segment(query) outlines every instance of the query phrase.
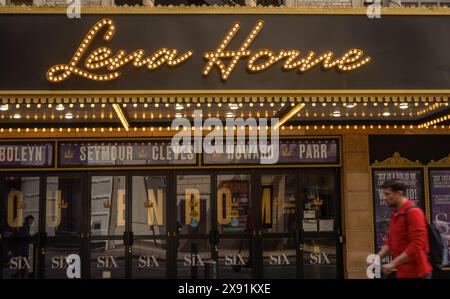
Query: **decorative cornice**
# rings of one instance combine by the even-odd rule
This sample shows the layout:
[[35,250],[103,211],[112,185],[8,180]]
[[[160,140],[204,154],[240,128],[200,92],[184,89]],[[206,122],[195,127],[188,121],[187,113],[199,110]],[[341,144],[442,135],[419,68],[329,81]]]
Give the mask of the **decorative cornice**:
[[429,162],[427,166],[429,166],[433,167],[433,166],[437,167],[441,167],[445,166],[446,167],[450,167],[450,152],[448,156],[441,159],[437,161],[432,160]]
[[422,165],[417,159],[415,162],[401,156],[398,152],[394,152],[393,156],[381,162],[375,161],[372,165],[372,166],[379,167],[396,167],[400,168],[405,167],[421,167]]
[[[82,6],[81,11],[82,14],[234,14],[280,14],[319,15],[367,15],[367,7],[333,7],[329,6],[317,7],[284,7],[286,6],[275,7],[255,6],[257,7],[245,6],[160,6],[155,7],[149,6]],[[446,6],[419,7],[415,6],[409,7],[383,7],[380,11],[381,15],[450,15],[450,8]],[[0,7],[0,14],[66,14],[67,6],[56,5],[54,6],[49,5],[43,6],[19,6],[11,5]]]
[[449,103],[450,90],[428,90],[424,91],[392,90],[377,91],[363,90],[330,90],[326,91],[312,90],[223,90],[219,91],[211,90],[158,90],[154,91],[144,90],[112,90],[52,91],[0,91],[0,102],[6,104],[37,103],[134,103],[185,102],[197,103],[220,102],[224,103],[269,102],[316,103],[376,103],[402,102],[427,103]]

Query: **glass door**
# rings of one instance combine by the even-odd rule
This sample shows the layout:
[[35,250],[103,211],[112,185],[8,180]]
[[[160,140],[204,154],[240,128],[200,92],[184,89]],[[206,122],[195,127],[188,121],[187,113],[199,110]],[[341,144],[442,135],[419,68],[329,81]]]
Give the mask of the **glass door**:
[[301,243],[302,248],[303,278],[337,278],[341,277],[341,267],[340,217],[340,195],[338,180],[338,169],[304,169],[299,172],[299,176],[298,183],[300,192],[298,197],[301,205],[302,234]]
[[297,177],[295,173],[284,173],[276,172],[268,173],[264,172],[261,176],[261,212],[262,234],[262,254],[263,278],[295,278],[299,277],[300,268],[299,259],[299,239],[298,202],[296,194],[297,192]]
[[262,273],[264,278],[341,278],[341,263],[340,224],[339,210],[340,201],[338,176],[338,169],[319,169],[305,168],[294,171],[261,171],[261,187],[259,197],[261,216],[259,223],[262,231],[262,237],[258,236],[258,243],[262,252]]
[[82,263],[84,255],[84,238],[86,230],[86,206],[85,187],[80,174],[66,174],[52,174],[45,177],[45,195],[44,206],[45,228],[46,239],[45,248],[42,252],[44,256],[44,274],[45,278],[78,278],[82,276],[86,266]]
[[90,230],[89,239],[89,266],[90,278],[125,278],[126,272],[126,254],[128,247],[125,241],[125,234],[128,230],[127,216],[128,210],[127,174],[115,171],[113,176],[112,173],[92,173],[89,178],[90,190],[90,218],[89,226]]
[[42,188],[41,184],[42,178],[34,174],[24,175],[5,174],[2,178],[2,200],[0,204],[1,216],[1,250],[0,254],[1,260],[1,274],[3,279],[23,279],[38,278],[39,266],[38,259],[39,255],[38,244],[39,223],[41,219],[40,210],[40,197]]
[[192,172],[184,174],[176,173],[176,218],[177,236],[175,241],[177,278],[209,278],[208,272],[215,271],[219,278],[253,278],[254,248],[252,237],[252,229],[255,215],[251,199],[251,173],[226,172]]
[[168,213],[169,209],[169,197],[168,178],[166,174],[153,173],[148,173],[138,174],[132,173],[131,184],[131,228],[133,235],[133,244],[131,252],[131,268],[132,278],[166,278],[167,274],[167,266],[168,244],[166,234],[168,231],[167,223],[170,216]]
[[205,264],[209,262],[212,258],[211,234],[212,228],[211,187],[211,176],[207,174],[178,174],[176,177],[176,223],[177,237],[175,242],[177,278],[205,278]]
[[215,252],[215,258],[218,264],[218,277],[226,279],[239,279],[252,278],[254,274],[253,268],[254,262],[254,244],[252,239],[252,235],[255,215],[254,210],[253,203],[251,199],[252,191],[251,173],[225,172],[219,172],[216,177],[215,187],[214,216],[214,232],[213,245],[216,249]]

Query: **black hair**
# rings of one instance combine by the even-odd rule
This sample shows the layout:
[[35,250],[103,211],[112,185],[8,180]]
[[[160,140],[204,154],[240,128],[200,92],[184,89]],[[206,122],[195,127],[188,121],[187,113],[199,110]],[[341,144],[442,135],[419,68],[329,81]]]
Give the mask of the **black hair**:
[[26,215],[25,221],[31,220],[30,219],[34,221],[34,217],[32,215],[28,215],[27,217]]
[[401,191],[404,193],[406,193],[406,187],[404,183],[400,180],[395,178],[393,178],[385,181],[381,187],[383,189],[385,189],[390,188],[392,191],[397,192]]

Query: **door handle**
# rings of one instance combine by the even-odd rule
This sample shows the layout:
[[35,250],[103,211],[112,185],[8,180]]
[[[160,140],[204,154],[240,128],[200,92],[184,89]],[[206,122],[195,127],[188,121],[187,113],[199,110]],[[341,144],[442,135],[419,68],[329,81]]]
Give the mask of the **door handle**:
[[209,235],[209,241],[212,245],[213,244],[215,240],[214,239],[213,232],[214,231],[210,230]]

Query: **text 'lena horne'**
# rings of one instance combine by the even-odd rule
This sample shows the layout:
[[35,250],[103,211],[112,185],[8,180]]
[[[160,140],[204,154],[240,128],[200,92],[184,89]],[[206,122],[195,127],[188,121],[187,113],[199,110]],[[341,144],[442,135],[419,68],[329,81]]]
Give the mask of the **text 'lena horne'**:
[[[326,51],[319,55],[312,51],[307,51],[306,55],[302,56],[299,50],[281,50],[277,53],[267,49],[262,49],[255,51],[250,50],[251,44],[261,31],[264,25],[264,21],[258,21],[252,30],[237,50],[228,50],[227,47],[240,29],[239,21],[235,23],[215,51],[205,52],[203,56],[207,62],[203,69],[203,76],[207,77],[213,68],[217,68],[220,74],[221,79],[225,81],[229,78],[237,63],[243,58],[247,58],[246,68],[250,72],[262,72],[278,62],[282,61],[281,69],[285,71],[297,70],[300,74],[320,64],[323,70],[328,70],[334,67],[337,71],[346,72],[354,70],[364,65],[370,61],[372,57],[363,57],[363,51],[355,48],[347,50],[340,58],[333,58],[334,52]],[[165,65],[169,67],[176,67],[189,59],[193,54],[192,49],[180,55],[178,49],[164,48],[158,49],[148,57],[142,48],[129,53],[122,49],[114,53],[109,47],[99,47],[87,54],[88,47],[97,37],[102,28],[106,27],[106,31],[103,36],[103,40],[107,42],[112,40],[116,27],[111,19],[102,19],[93,26],[85,37],[77,50],[68,64],[60,64],[52,66],[47,72],[47,79],[51,82],[62,82],[73,75],[96,81],[108,81],[116,79],[121,75],[120,69],[128,64],[138,68],[145,66],[149,70],[155,70]]]

